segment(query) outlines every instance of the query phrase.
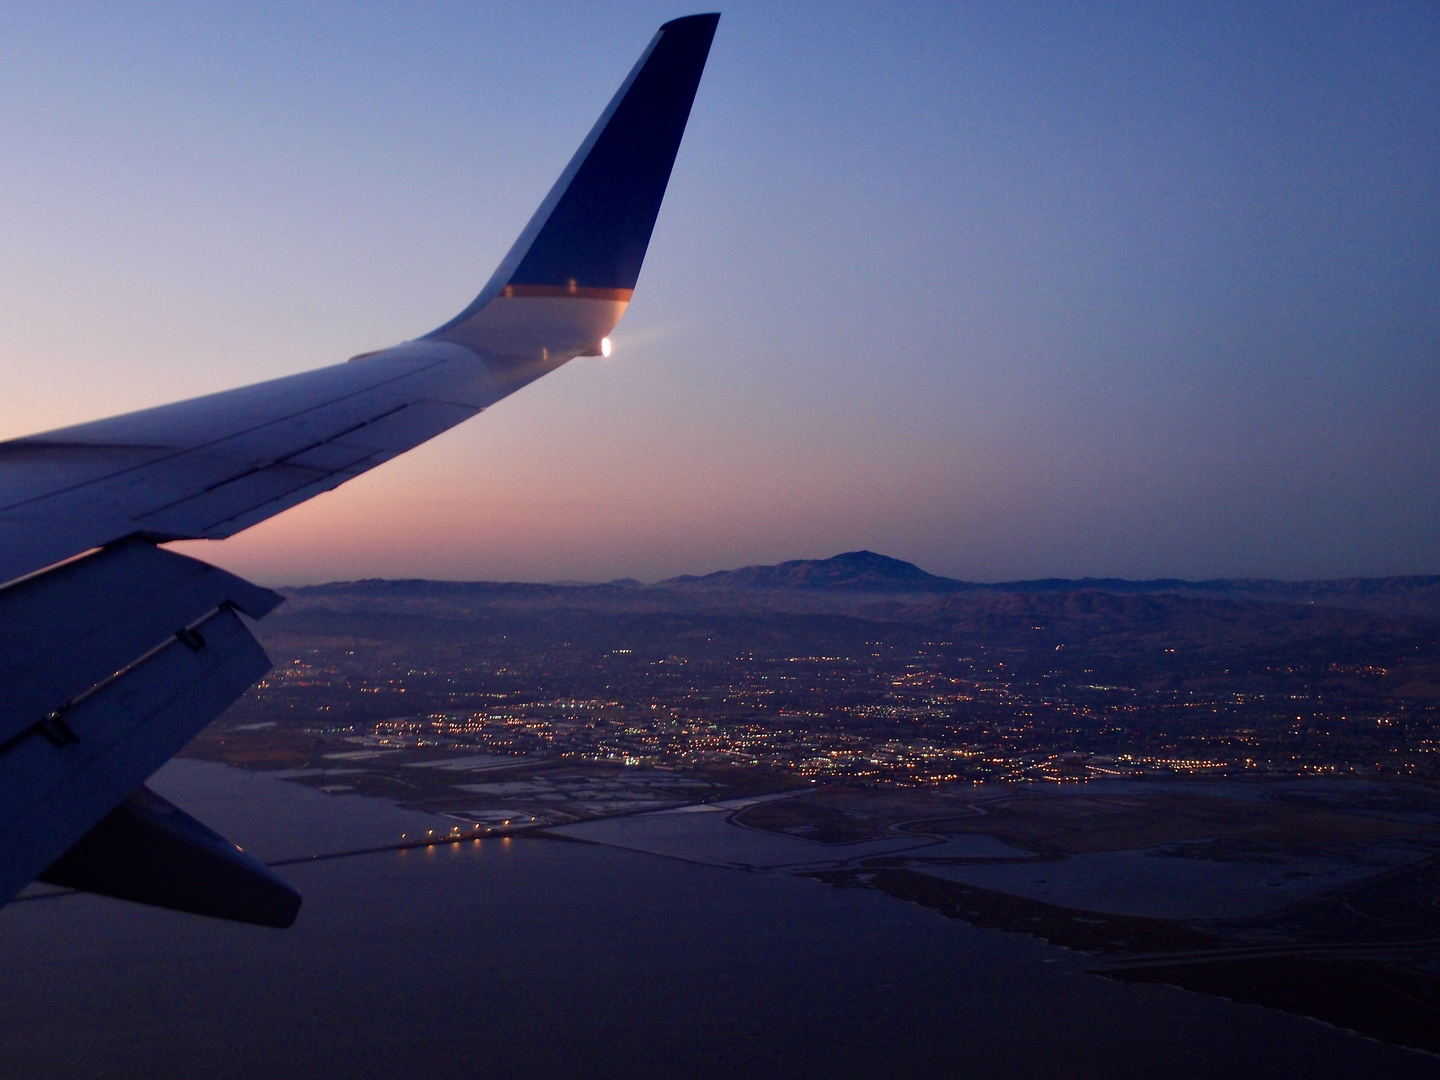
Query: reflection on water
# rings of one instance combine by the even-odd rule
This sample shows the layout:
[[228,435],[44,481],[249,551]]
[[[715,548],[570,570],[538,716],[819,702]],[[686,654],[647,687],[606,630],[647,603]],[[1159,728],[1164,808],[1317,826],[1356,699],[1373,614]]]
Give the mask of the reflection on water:
[[[1373,1043],[1293,1017],[1161,987],[1116,985],[1082,973],[1071,955],[1025,937],[980,930],[870,890],[840,890],[783,873],[733,870],[589,844],[518,839],[294,865],[284,871],[307,897],[298,924],[280,933],[82,896],[18,903],[0,911],[0,980],[7,1004],[0,1025],[0,1076],[288,1077],[951,1076],[1433,1076],[1434,1059]],[[274,780],[182,761],[166,771],[155,786],[267,859],[376,843],[433,820],[379,803],[325,796]]]

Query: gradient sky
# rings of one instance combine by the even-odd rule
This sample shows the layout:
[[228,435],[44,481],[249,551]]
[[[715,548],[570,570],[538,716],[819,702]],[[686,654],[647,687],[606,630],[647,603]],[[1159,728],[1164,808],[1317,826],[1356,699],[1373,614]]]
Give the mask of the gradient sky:
[[[610,360],[579,359],[427,446],[229,541],[186,549],[271,585],[365,576],[526,579],[645,579],[868,547],[970,580],[1093,575],[1300,577],[1440,572],[1440,7],[1435,4],[732,4],[725,12],[640,282]],[[660,22],[699,7],[641,3],[42,5],[0,13],[0,434],[7,438],[327,364],[432,330],[472,299]]]

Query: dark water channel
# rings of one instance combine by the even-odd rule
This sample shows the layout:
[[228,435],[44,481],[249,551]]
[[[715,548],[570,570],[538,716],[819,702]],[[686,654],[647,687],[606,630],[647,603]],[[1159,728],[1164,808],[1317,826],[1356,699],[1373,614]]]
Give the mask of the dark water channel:
[[[1158,986],[1124,986],[1082,973],[1083,959],[1023,936],[978,929],[870,890],[839,890],[779,872],[743,872],[582,843],[518,838],[459,847],[361,856],[285,868],[307,900],[296,927],[277,933],[83,896],[23,901],[0,910],[0,1077],[567,1077],[1308,1077],[1434,1077],[1437,1059],[1362,1039],[1297,1017]],[[382,805],[294,794],[295,786],[248,778],[229,791],[207,771],[190,775],[191,807],[220,826],[240,827],[263,857],[282,858],[307,841],[318,851],[350,837],[360,845],[420,820]]]

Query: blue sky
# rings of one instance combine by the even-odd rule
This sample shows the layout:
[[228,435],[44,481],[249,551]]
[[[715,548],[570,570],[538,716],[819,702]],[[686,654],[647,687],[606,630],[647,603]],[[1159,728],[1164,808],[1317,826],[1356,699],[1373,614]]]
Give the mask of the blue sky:
[[[980,581],[1055,575],[1310,576],[1440,572],[1440,8],[1433,4],[895,5],[728,5],[641,279],[610,360],[579,360],[409,456],[226,543],[200,546],[203,556],[275,584],[360,576],[642,579],[868,547]],[[695,10],[668,4],[43,6],[0,13],[0,375],[0,435],[17,435],[313,367],[427,332],[465,305],[489,274],[660,21]]]

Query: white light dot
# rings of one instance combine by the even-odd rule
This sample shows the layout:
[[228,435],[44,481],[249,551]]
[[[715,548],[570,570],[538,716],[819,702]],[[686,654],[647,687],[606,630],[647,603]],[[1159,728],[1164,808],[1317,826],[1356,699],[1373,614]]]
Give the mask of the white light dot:
[[601,339],[600,346],[602,357],[607,358],[611,355],[612,348],[610,338],[606,337]]

